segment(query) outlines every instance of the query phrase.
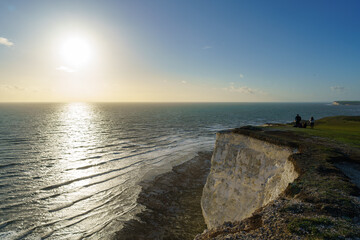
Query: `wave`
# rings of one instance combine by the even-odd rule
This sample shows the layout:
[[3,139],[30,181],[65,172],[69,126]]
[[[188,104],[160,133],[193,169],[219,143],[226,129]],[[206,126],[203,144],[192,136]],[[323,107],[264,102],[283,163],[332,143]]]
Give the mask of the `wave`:
[[[54,230],[48,231],[42,235],[42,239],[49,237],[57,231],[68,228],[77,224],[91,217],[95,214],[94,211],[103,207],[108,206],[111,201],[114,205],[118,203],[114,200],[125,193],[130,188],[124,188],[116,194],[112,196],[107,200],[103,201],[99,204],[87,210],[87,211],[64,218],[43,223],[30,227],[15,234],[11,232],[11,239],[22,239],[32,234],[35,230],[53,226],[58,225]],[[66,205],[53,209],[49,210],[49,212],[54,212],[59,211],[72,206],[77,203],[92,197],[103,193],[119,186],[113,186],[113,187],[99,191],[93,195],[89,195],[78,199]],[[5,222],[0,223],[0,228],[6,227],[6,226],[20,221],[20,219],[12,219],[14,220],[9,220]],[[93,230],[90,234],[91,236],[97,232]],[[123,213],[130,211],[130,209],[126,209]],[[106,212],[107,210],[102,211]]]
[[17,221],[15,220],[6,220],[8,221],[0,222],[0,229],[6,227],[6,226],[15,222]]
[[19,165],[24,165],[24,163],[8,163],[10,164],[6,164],[0,165],[0,169],[5,168],[12,167],[21,166]]

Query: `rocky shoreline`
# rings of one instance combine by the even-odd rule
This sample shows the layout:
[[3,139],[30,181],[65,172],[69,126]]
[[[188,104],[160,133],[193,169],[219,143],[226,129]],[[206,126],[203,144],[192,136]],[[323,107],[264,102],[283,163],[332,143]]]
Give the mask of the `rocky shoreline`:
[[131,220],[125,224],[124,228],[117,232],[115,239],[121,240],[140,239],[163,239],[180,240],[193,239],[197,234],[202,232],[206,227],[202,214],[201,206],[200,205],[203,188],[210,170],[210,163],[212,152],[199,152],[197,156],[190,160],[177,166],[173,167],[172,171],[162,174],[149,181],[144,181],[140,183],[142,190],[138,198],[137,202],[145,207],[145,210],[137,215],[137,219]]

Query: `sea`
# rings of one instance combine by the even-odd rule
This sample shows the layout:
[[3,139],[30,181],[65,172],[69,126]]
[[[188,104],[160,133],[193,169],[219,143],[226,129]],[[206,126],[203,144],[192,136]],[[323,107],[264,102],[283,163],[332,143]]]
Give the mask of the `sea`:
[[212,151],[215,141],[215,133],[220,130],[240,127],[246,125],[259,125],[267,123],[290,123],[298,113],[304,120],[314,116],[315,120],[323,117],[337,115],[360,115],[360,106],[334,106],[329,103],[25,103],[1,103],[0,108],[0,239],[112,239],[125,223],[144,209],[135,201],[141,189],[139,182],[150,179],[157,175],[170,170],[172,166],[180,164],[196,156],[199,151]]

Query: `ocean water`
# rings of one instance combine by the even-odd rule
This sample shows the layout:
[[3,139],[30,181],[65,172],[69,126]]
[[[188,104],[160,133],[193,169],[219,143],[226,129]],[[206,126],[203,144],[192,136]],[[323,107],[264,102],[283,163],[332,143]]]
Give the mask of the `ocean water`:
[[250,124],[258,125],[270,122],[292,122],[297,112],[305,119],[337,115],[360,115],[360,106],[334,106],[323,103],[197,103],[171,104],[109,103],[60,103],[56,104],[0,104],[0,239],[111,239],[114,233],[119,230],[124,222],[134,217],[143,208],[135,203],[140,189],[138,182],[170,169],[173,165],[181,163],[194,157],[198,151],[211,150],[214,144],[216,131]]

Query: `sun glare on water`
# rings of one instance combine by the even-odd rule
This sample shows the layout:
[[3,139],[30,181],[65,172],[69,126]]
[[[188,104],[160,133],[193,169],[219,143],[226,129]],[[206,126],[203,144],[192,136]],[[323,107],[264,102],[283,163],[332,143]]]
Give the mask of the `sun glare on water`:
[[92,49],[88,41],[87,40],[80,37],[70,37],[64,41],[60,48],[60,53],[61,57],[64,62],[64,64],[73,67],[81,67],[87,65],[91,59],[92,55]]

